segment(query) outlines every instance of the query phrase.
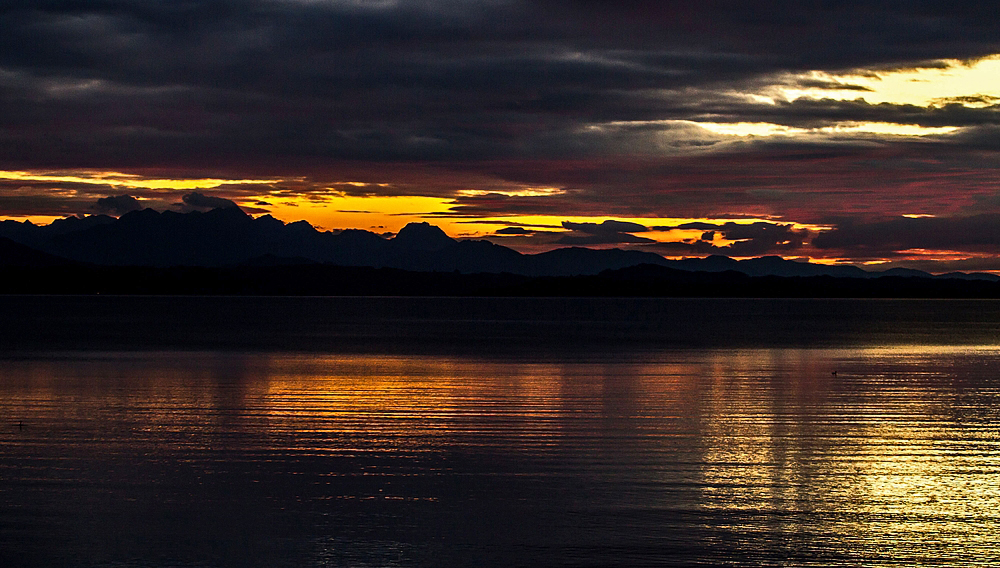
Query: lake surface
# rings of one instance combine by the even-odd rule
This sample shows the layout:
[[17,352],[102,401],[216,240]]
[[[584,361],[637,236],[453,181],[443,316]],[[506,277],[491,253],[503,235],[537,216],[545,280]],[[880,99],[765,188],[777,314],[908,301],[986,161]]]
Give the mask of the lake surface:
[[7,317],[0,341],[0,566],[832,566],[1000,566],[1000,306],[997,302],[673,300],[416,299],[0,298]]

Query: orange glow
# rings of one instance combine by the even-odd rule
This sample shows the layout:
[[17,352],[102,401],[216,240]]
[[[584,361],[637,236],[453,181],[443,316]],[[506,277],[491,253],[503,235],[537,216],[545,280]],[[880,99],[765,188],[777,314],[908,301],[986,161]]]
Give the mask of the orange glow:
[[19,222],[29,221],[36,225],[46,225],[51,224],[53,221],[64,218],[61,216],[37,215],[23,216],[0,215],[0,221],[5,221],[9,220]]
[[[434,213],[448,208],[450,200],[432,197],[410,196],[394,196],[390,197],[334,195],[327,194],[308,198],[275,199],[269,196],[261,196],[270,202],[270,214],[276,218],[286,222],[305,220],[318,228],[329,230],[356,228],[376,232],[397,231],[408,223],[423,221]],[[465,229],[462,225],[444,220],[433,224],[439,225],[446,233],[454,235]]]
[[[304,219],[323,229],[341,229],[354,228],[383,232],[388,231],[395,232],[408,223],[426,221],[438,226],[452,237],[482,237],[494,234],[497,230],[513,225],[548,228],[562,231],[562,222],[583,223],[600,223],[609,219],[640,224],[647,227],[662,226],[676,226],[689,223],[720,224],[724,223],[749,224],[760,222],[778,222],[791,225],[795,230],[828,231],[828,226],[775,220],[763,218],[672,218],[603,216],[513,215],[476,218],[452,214],[455,201],[447,198],[415,196],[358,196],[346,195],[338,193],[283,199],[265,195],[260,197],[270,202],[270,214],[286,223]],[[699,238],[706,231],[699,229],[670,229],[641,232],[635,234],[661,242],[677,242]],[[724,240],[718,233],[712,242],[717,246],[725,246],[735,241]]]
[[[300,450],[321,452],[351,450],[350,443],[363,441],[386,451],[414,451],[427,436],[455,431],[461,420],[488,424],[504,414],[516,413],[525,418],[516,424],[504,424],[522,438],[549,438],[560,435],[552,426],[552,418],[563,411],[557,401],[561,394],[561,368],[546,364],[503,364],[482,360],[465,360],[429,357],[373,356],[311,356],[284,356],[270,360],[271,380],[268,384],[264,411],[269,420],[287,422],[300,436]],[[469,406],[470,401],[502,398],[505,404],[497,406],[496,414],[482,412]],[[406,434],[372,427],[372,418],[405,428]],[[508,377],[501,385],[479,377]],[[331,447],[331,441],[349,445]]]
[[[559,235],[565,233],[564,222],[599,224],[608,220],[636,223],[650,229],[631,234],[660,243],[693,243],[700,240],[705,232],[714,231],[711,242],[723,255],[736,240],[725,239],[720,231],[711,227],[728,223],[739,224],[768,223],[786,225],[795,230],[816,233],[831,230],[832,226],[797,222],[769,216],[698,218],[670,217],[634,217],[610,215],[541,215],[501,214],[477,217],[463,214],[464,198],[493,194],[537,200],[558,199],[566,192],[561,187],[509,185],[496,187],[486,180],[479,186],[452,187],[453,197],[420,195],[418,187],[433,180],[419,180],[414,183],[398,185],[380,180],[366,181],[364,176],[345,176],[346,181],[319,182],[297,177],[263,179],[185,178],[152,177],[112,171],[82,170],[55,171],[0,171],[0,180],[26,183],[16,192],[56,200],[58,205],[49,210],[88,212],[100,196],[113,193],[129,194],[150,205],[162,209],[181,202],[182,195],[195,190],[234,201],[255,215],[267,213],[287,223],[305,220],[320,230],[361,229],[381,234],[397,232],[408,223],[426,221],[437,226],[454,238],[486,238],[527,253],[544,251],[567,246],[558,242]],[[958,261],[975,259],[983,256],[958,251],[913,249],[897,252],[903,255],[895,261]],[[796,250],[793,258],[826,265],[853,264],[857,262],[847,258],[815,256],[824,252],[805,247]],[[37,225],[46,225],[61,217],[54,215],[0,215],[0,220],[30,221]],[[540,231],[535,237],[497,236],[497,231],[510,226],[519,226]],[[703,223],[706,229],[671,229],[688,223]],[[886,259],[866,258],[864,264],[886,263]],[[611,243],[597,248],[628,247],[626,243]],[[932,216],[925,213],[911,213],[903,216],[914,218]],[[408,193],[412,195],[377,195],[381,192]]]

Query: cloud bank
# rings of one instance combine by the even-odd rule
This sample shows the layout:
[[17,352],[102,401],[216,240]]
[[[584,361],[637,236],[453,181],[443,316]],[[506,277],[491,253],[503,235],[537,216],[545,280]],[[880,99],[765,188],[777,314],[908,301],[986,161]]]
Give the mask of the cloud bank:
[[[183,193],[198,192],[190,207],[292,203],[340,195],[437,197],[451,202],[441,215],[472,218],[534,217],[774,219],[753,229],[722,226],[712,229],[731,242],[726,248],[702,239],[662,246],[643,231],[611,226],[564,226],[563,244],[649,246],[712,252],[875,256],[945,246],[974,255],[995,251],[993,243],[946,242],[937,232],[977,222],[974,214],[1000,214],[994,195],[1000,181],[1000,101],[997,90],[976,83],[922,103],[880,91],[895,72],[968,74],[1000,52],[1000,27],[993,7],[983,2],[899,1],[819,3],[740,1],[685,3],[633,0],[610,3],[587,0],[400,0],[393,2],[238,0],[49,2],[10,0],[0,7],[0,170],[66,177],[65,173],[121,172],[139,179],[221,179],[232,183],[175,190],[56,179],[0,178],[0,215],[122,214],[137,204],[168,208]],[[834,229],[814,238],[788,228],[791,222],[825,224]],[[915,224],[929,229],[910,230],[905,214],[928,214],[950,220]],[[884,235],[907,234],[889,243]]]

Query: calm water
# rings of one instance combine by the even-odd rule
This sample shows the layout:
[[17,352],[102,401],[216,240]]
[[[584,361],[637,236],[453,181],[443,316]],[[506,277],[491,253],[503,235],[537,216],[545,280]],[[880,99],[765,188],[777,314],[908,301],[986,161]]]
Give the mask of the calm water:
[[[0,364],[0,566],[682,566],[686,565],[851,566],[1000,565],[1000,341],[992,341],[1000,322],[996,303],[672,301],[607,300],[604,306],[528,300],[496,306],[483,299],[429,314],[418,300],[390,299],[383,313],[341,300],[321,301],[300,326],[246,330],[249,320],[301,305],[287,299],[227,304],[249,310],[225,320],[206,317],[208,299],[77,299],[46,304],[38,298],[10,304]],[[728,309],[737,325],[711,336],[706,327]],[[463,337],[476,318],[486,321],[481,337]],[[639,329],[608,315],[631,312]],[[308,338],[303,349],[289,349],[290,337]],[[118,327],[122,318],[139,327],[130,335]],[[552,338],[539,330],[563,330],[569,338]],[[226,328],[240,340],[211,337]]]

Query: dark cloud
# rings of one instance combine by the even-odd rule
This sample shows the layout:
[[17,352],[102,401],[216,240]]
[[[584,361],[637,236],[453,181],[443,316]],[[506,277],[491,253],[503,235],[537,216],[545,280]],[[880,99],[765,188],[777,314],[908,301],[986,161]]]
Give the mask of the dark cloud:
[[653,229],[663,231],[675,229],[686,229],[709,230],[713,231],[719,229],[719,224],[716,224],[704,222],[693,222],[689,223],[685,223],[674,226],[654,226]]
[[1000,104],[981,108],[968,107],[956,102],[950,102],[941,106],[923,107],[914,105],[885,103],[871,104],[862,100],[842,101],[827,99],[818,100],[801,98],[791,102],[783,102],[772,105],[736,105],[716,107],[713,115],[718,122],[765,122],[803,128],[817,128],[839,123],[862,122],[880,122],[916,125],[926,127],[954,126],[958,127],[1000,123]]
[[[835,213],[847,217],[827,239],[843,239],[875,219],[919,210],[950,216],[992,205],[987,190],[1000,182],[1000,100],[987,93],[939,100],[931,107],[822,99],[765,104],[743,95],[770,84],[865,93],[865,86],[802,77],[799,72],[943,67],[942,58],[966,60],[1000,52],[1000,26],[988,2],[915,1],[829,2],[711,0],[694,4],[653,0],[401,0],[394,2],[234,0],[189,0],[184,2],[7,0],[0,8],[0,169],[114,170],[153,175],[285,178],[269,186],[235,184],[185,198],[186,207],[206,208],[260,200],[258,206],[342,192],[351,195],[424,195],[455,199],[450,216],[532,215],[622,217],[764,217],[817,222]],[[120,186],[0,180],[0,214],[67,214],[87,211],[98,199],[127,190]],[[913,139],[866,134],[741,138],[710,133],[698,123],[767,122],[806,130],[855,121],[961,127],[955,134]],[[800,234],[773,226],[755,228],[702,226],[740,240],[731,249],[781,251],[800,246]],[[563,238],[600,243],[645,244],[637,228],[579,226]],[[169,205],[168,193],[126,189],[156,208]],[[551,195],[510,195],[510,187],[556,187],[564,191]]]
[[[190,197],[178,204],[177,195],[173,190],[151,189],[140,187],[128,187],[128,194],[121,194],[119,184],[124,185],[134,181],[142,186],[143,180],[139,178],[124,177],[113,184],[103,182],[101,178],[93,177],[94,172],[78,171],[46,172],[42,175],[48,179],[0,179],[0,215],[55,215],[59,216],[101,214],[120,215],[132,210],[146,208],[164,210],[180,206],[186,210],[233,206],[233,202],[224,196],[239,198],[253,197],[263,191],[274,190],[279,193],[290,189],[276,186],[263,186],[259,184],[223,184],[212,190],[215,195],[205,201],[196,197]],[[259,203],[241,208],[248,213],[263,213],[268,211]]]
[[182,196],[182,203],[190,208],[199,209],[233,208],[239,206],[231,200],[220,197],[204,195],[198,192],[192,192]]
[[964,152],[968,160],[963,164],[966,168],[997,168],[997,155],[1000,151],[1000,125],[984,125],[963,129],[952,138],[955,145],[954,151]]
[[579,235],[568,235],[560,237],[555,243],[562,245],[579,246],[607,245],[612,244],[638,244],[655,243],[655,240],[626,233],[619,233],[610,233]]
[[132,211],[138,210],[143,208],[142,203],[134,197],[123,193],[122,195],[110,196],[99,198],[93,206],[94,211],[98,213],[119,216]]
[[606,220],[601,223],[580,223],[565,221],[561,225],[567,229],[594,235],[604,235],[620,233],[626,233],[645,232],[650,230],[646,227],[637,223],[612,220]]
[[866,218],[924,212],[951,214],[970,203],[974,196],[1000,184],[1000,157],[990,146],[1000,147],[1000,129],[983,128],[977,129],[975,142],[981,150],[970,153],[971,133],[960,143],[931,143],[921,140],[888,144],[876,141],[865,145],[835,145],[796,141],[776,141],[763,145],[749,144],[724,152],[655,158],[625,156],[606,159],[503,161],[481,165],[482,171],[513,177],[529,185],[567,188],[564,194],[543,197],[465,196],[455,199],[453,214],[473,216],[540,213],[571,216],[726,218],[739,217],[779,217],[800,222],[821,223],[836,213]]
[[[296,168],[336,160],[423,160],[495,158],[534,154],[550,140],[570,138],[583,125],[612,121],[708,118],[740,117],[750,121],[762,109],[740,107],[723,94],[771,75],[792,71],[926,65],[927,59],[970,58],[1000,51],[1000,37],[992,9],[973,3],[850,2],[824,6],[794,2],[711,2],[686,5],[660,2],[408,1],[381,3],[242,0],[171,2],[104,0],[97,2],[6,1],[0,14],[0,135],[4,142],[0,162],[32,166],[141,167],[187,164],[202,166]],[[816,121],[878,113],[842,105],[792,106],[771,112],[779,123]],[[989,113],[972,113],[961,120],[974,121]],[[861,89],[851,85],[817,85],[812,86]],[[560,150],[572,150],[571,139]]]
[[989,95],[978,94],[976,95],[946,97],[934,99],[933,103],[940,105],[955,103],[983,105],[988,106],[1000,103],[1000,97]]
[[794,229],[791,225],[760,222],[749,224],[725,223],[716,230],[727,240],[733,240],[737,241],[725,247],[719,248],[730,256],[754,256],[780,254],[792,254],[799,250],[809,241],[810,235],[808,231]]
[[[814,234],[807,230],[796,229],[790,224],[763,222],[746,223],[724,222],[715,223],[707,222],[693,222],[669,226],[655,226],[654,230],[691,229],[703,231],[699,238],[693,242],[671,243],[659,243],[652,247],[665,253],[674,254],[693,254],[697,255],[714,254],[742,257],[768,255],[785,255],[797,253],[809,244]],[[716,246],[712,242],[717,234],[725,240],[736,241],[725,246]]]
[[17,217],[26,216],[69,216],[84,213],[90,213],[88,205],[75,198],[57,195],[36,195],[0,194],[0,210],[5,215]]
[[939,218],[931,217],[918,218],[900,217],[870,221],[865,221],[849,218],[840,219],[834,229],[820,234],[813,239],[812,245],[819,249],[834,249],[856,257],[889,256],[899,252],[917,249],[1000,253],[1000,213],[987,213],[978,215]]
[[528,230],[522,227],[513,226],[509,227],[505,227],[497,230],[494,232],[499,235],[528,235],[533,233],[533,231]]
[[793,243],[802,239],[807,233],[795,230],[791,225],[760,222],[745,224],[728,222],[719,226],[716,230],[724,235],[727,240],[745,240],[768,241],[774,244]]
[[801,88],[807,88],[831,90],[844,90],[864,92],[872,92],[870,88],[865,86],[834,81],[814,80],[800,80],[794,82],[794,85]]
[[652,239],[631,234],[632,233],[650,231],[647,227],[637,223],[612,220],[606,220],[601,223],[581,223],[565,221],[561,225],[574,233],[559,237],[557,243],[561,244],[579,246],[617,244],[640,244],[657,242]]
[[546,229],[559,229],[563,227],[560,225],[537,223],[527,223],[516,221],[497,219],[482,220],[478,219],[459,221],[462,224],[469,224],[474,225],[479,224],[496,225],[498,224],[513,227],[524,228],[536,233],[543,232],[551,232]]

